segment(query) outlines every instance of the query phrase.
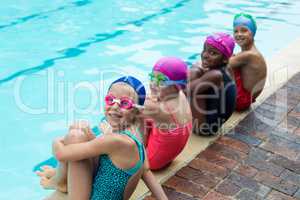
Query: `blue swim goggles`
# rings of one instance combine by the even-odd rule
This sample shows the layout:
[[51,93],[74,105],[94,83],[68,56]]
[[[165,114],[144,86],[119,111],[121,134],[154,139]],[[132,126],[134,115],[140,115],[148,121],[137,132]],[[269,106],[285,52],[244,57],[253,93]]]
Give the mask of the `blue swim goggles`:
[[150,74],[149,72],[149,76],[151,83],[153,83],[157,86],[164,86],[177,85],[181,85],[185,86],[187,84],[187,80],[171,80],[166,76],[165,75],[160,73],[156,74],[155,75],[152,71]]

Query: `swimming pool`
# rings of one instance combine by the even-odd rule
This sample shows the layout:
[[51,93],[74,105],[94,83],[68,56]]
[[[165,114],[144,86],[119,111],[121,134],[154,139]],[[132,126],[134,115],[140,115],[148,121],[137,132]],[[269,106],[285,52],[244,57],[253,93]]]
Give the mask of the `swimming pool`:
[[143,0],[103,1],[89,0],[56,0],[48,1],[32,0],[28,1],[16,0],[2,0],[0,7],[0,61],[0,111],[2,132],[0,142],[0,199],[6,200],[11,198],[16,199],[29,200],[40,199],[48,193],[39,187],[39,180],[31,171],[35,164],[49,157],[51,153],[51,139],[66,132],[68,122],[81,118],[90,120],[92,124],[96,124],[102,105],[99,101],[103,96],[110,81],[121,75],[131,73],[147,83],[147,74],[156,60],[162,56],[176,55],[191,63],[197,59],[197,52],[201,51],[204,38],[208,34],[219,31],[231,32],[232,19],[234,14],[243,11],[257,16],[258,28],[256,39],[257,45],[265,56],[270,56],[290,42],[299,37],[300,29],[299,19],[300,2],[279,0],[273,1],[265,0],[253,1],[247,0],[237,1],[205,0],[161,0],[157,1]]

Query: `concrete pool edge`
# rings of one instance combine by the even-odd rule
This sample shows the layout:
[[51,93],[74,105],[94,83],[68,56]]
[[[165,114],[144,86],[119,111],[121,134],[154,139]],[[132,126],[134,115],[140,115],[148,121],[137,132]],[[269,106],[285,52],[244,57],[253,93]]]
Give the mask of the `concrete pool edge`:
[[[276,53],[271,57],[267,59],[268,71],[268,75],[266,85],[264,90],[257,100],[257,102],[252,106],[252,110],[247,111],[240,113],[234,113],[232,117],[226,122],[223,134],[225,134],[239,123],[243,119],[247,116],[247,114],[261,104],[271,95],[276,91],[298,72],[300,72],[300,54],[295,52],[300,52],[300,37],[293,42],[288,45]],[[190,139],[188,145],[184,150],[172,164],[172,165],[165,170],[160,172],[155,172],[155,175],[158,179],[160,183],[162,183],[174,175],[177,171],[185,166],[192,160],[201,152],[213,143],[218,137],[205,138],[193,135]],[[137,189],[133,195],[131,199],[142,199],[146,196],[149,195],[149,191],[141,181]]]

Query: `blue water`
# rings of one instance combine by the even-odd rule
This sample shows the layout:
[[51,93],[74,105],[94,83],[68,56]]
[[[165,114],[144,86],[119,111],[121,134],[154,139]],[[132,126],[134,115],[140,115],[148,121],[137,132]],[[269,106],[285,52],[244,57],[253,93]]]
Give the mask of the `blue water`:
[[92,124],[96,124],[102,109],[101,100],[110,82],[117,77],[127,74],[133,74],[147,83],[147,74],[156,60],[162,56],[176,55],[191,63],[197,59],[202,47],[205,36],[213,32],[221,31],[230,33],[233,15],[242,11],[252,14],[257,17],[258,29],[256,39],[257,45],[266,57],[270,57],[277,51],[289,43],[293,42],[300,34],[300,1],[275,0],[245,0],[239,1],[203,0],[125,0],[121,1],[101,0],[54,0],[50,1],[40,0],[2,0],[0,7],[0,101],[1,128],[2,132],[0,142],[0,200],[14,199],[31,200],[40,199],[50,192],[42,190],[39,186],[39,180],[31,171],[32,167],[37,163],[49,157],[51,153],[51,141],[54,137],[66,133],[68,123],[76,119],[89,119]]

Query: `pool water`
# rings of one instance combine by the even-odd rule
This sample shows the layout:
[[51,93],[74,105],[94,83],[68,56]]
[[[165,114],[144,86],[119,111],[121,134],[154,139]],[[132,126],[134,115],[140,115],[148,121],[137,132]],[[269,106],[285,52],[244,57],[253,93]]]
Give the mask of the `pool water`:
[[125,0],[121,1],[95,0],[54,0],[50,1],[32,0],[28,1],[18,0],[2,0],[0,7],[0,111],[2,132],[0,142],[0,200],[15,199],[30,200],[41,199],[50,192],[39,188],[39,180],[32,171],[32,167],[37,163],[51,156],[51,142],[53,138],[66,133],[68,124],[75,119],[88,119],[92,124],[96,124],[103,108],[102,100],[110,82],[121,75],[130,74],[139,78],[147,85],[148,79],[147,75],[155,61],[163,56],[174,55],[182,58],[190,64],[199,58],[198,54],[202,49],[204,39],[208,34],[221,31],[231,33],[231,25],[234,14],[241,12],[246,12],[256,16],[258,27],[256,38],[257,45],[266,57],[270,57],[277,51],[289,43],[294,41],[300,34],[300,1],[274,0],[259,0],[254,1],[246,0],[237,1],[205,0]]

